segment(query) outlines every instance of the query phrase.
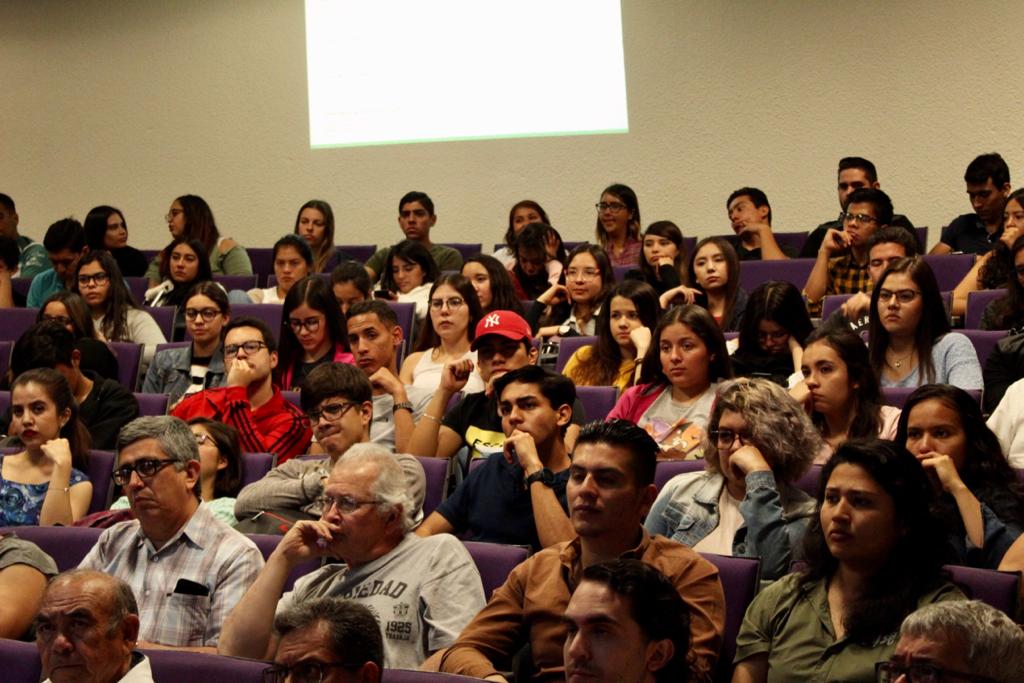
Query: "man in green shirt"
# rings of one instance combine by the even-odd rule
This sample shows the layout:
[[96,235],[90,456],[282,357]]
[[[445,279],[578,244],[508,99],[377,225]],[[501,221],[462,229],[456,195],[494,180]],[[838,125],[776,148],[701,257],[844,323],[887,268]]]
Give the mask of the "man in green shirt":
[[11,238],[17,242],[20,254],[19,259],[19,267],[17,273],[11,274],[12,277],[30,278],[52,267],[44,247],[27,236],[21,236],[18,231],[19,218],[13,199],[7,195],[0,192],[0,236]]
[[[459,271],[462,266],[462,257],[458,251],[450,247],[431,243],[429,234],[437,219],[433,202],[425,192],[410,191],[400,199],[400,210],[398,221],[406,239],[419,242],[427,247],[441,271]],[[372,281],[377,281],[385,264],[390,247],[384,247],[377,250],[364,265]]]

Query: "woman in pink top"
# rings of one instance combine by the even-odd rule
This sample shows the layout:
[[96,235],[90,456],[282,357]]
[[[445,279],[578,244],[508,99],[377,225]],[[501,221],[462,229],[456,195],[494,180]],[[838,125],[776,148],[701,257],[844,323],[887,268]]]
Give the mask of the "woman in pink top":
[[630,187],[620,184],[613,184],[604,190],[597,205],[596,238],[600,246],[606,251],[613,266],[622,266],[639,267],[642,244],[639,239],[641,223],[639,204],[636,194]]

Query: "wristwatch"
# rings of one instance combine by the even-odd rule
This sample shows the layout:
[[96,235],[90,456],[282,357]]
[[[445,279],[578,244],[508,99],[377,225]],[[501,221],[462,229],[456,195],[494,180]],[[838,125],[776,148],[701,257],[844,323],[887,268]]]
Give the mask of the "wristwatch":
[[528,476],[526,480],[527,487],[538,481],[551,489],[555,483],[554,473],[548,468],[544,468]]
[[404,409],[409,411],[410,413],[414,413],[414,407],[412,403],[408,401],[400,402],[394,404],[393,408],[393,412]]

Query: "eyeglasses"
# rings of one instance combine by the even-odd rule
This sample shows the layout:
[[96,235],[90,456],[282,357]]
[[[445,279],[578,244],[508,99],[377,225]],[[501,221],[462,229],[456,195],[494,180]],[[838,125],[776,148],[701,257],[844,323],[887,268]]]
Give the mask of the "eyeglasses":
[[343,514],[349,514],[357,510],[359,507],[371,505],[379,505],[381,501],[377,500],[359,500],[349,495],[337,496],[322,495],[318,500],[321,506],[323,514],[327,514],[332,508],[336,506],[338,511]]
[[182,209],[171,209],[165,216],[165,221],[169,222],[175,217],[185,211]]
[[208,441],[211,445],[215,445],[215,443],[212,436],[206,433],[195,433],[194,435],[197,445],[205,445]]
[[185,318],[188,320],[194,320],[198,317],[202,317],[205,322],[210,322],[217,316],[221,314],[221,311],[215,308],[206,308],[202,309],[186,308],[184,312]]
[[749,432],[737,432],[727,429],[720,429],[718,430],[710,430],[709,435],[712,441],[715,442],[719,450],[729,450],[732,446],[737,438],[743,446],[749,443],[751,436]]
[[450,310],[453,309],[459,308],[466,303],[464,299],[460,297],[451,297],[447,299],[432,299],[430,302],[430,307],[435,310],[442,310],[446,304]]
[[884,289],[880,289],[879,294],[878,301],[882,303],[886,303],[890,301],[895,297],[898,302],[902,304],[907,304],[915,300],[920,293],[919,291],[907,289],[895,291]]
[[325,404],[321,408],[308,411],[306,414],[312,424],[317,424],[322,416],[331,421],[337,420],[344,416],[357,403],[351,402],[340,402],[336,403]]
[[306,319],[290,318],[288,322],[289,326],[295,334],[299,334],[304,327],[308,332],[313,333],[317,332],[320,326],[322,318],[320,317],[311,317]]
[[55,315],[48,315],[44,314],[42,317],[43,321],[60,323],[60,325],[65,326],[71,325],[73,322],[71,318],[67,316]]
[[880,662],[875,665],[877,683],[893,683],[901,676],[905,676],[907,683],[938,683],[945,680],[957,680],[972,681],[978,683],[995,683],[994,679],[988,677],[946,669],[931,664],[921,663],[904,664],[890,661],[891,662]]
[[566,277],[569,279],[581,279],[590,280],[600,276],[600,271],[596,269],[592,268],[576,269],[578,268],[571,268],[566,271]]
[[600,202],[595,204],[595,207],[599,212],[608,211],[616,213],[628,207],[624,204],[617,202]]
[[239,350],[244,350],[247,356],[255,354],[262,348],[267,347],[267,343],[260,341],[253,340],[238,344],[224,345],[224,357],[228,359],[236,357]]
[[152,477],[163,468],[175,462],[174,460],[166,459],[143,458],[130,465],[124,465],[115,469],[111,476],[112,480],[119,486],[123,486],[127,485],[131,478],[132,472],[137,472],[140,478],[147,479]]
[[267,668],[262,671],[262,677],[263,683],[283,683],[288,680],[294,683],[323,683],[326,669],[335,668],[343,668],[355,670],[363,666],[363,663],[349,663],[304,661],[291,666],[276,664]]
[[98,286],[106,284],[110,279],[109,275],[103,271],[92,275],[80,274],[77,277],[77,282],[80,287],[87,286],[92,283]]
[[855,222],[859,224],[863,224],[878,223],[878,221],[875,217],[861,213],[856,213],[844,212],[842,215],[843,222]]

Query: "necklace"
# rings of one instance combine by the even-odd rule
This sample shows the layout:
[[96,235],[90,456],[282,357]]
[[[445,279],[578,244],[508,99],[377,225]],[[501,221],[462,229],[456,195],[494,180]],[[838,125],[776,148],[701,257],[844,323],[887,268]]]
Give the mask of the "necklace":
[[[904,361],[910,359],[916,351],[912,349],[907,355],[901,358],[897,358],[891,362],[886,357],[886,363],[892,368],[898,370],[902,368]],[[890,352],[887,351],[887,357]]]

